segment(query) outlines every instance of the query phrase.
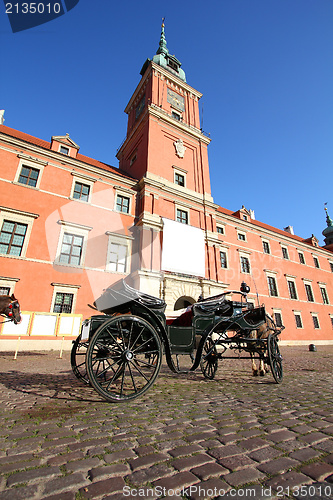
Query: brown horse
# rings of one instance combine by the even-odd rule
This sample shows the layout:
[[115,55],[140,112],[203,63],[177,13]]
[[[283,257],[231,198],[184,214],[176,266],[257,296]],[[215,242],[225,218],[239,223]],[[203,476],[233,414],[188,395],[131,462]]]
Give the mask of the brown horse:
[[13,293],[11,296],[5,295],[0,295],[0,315],[7,317],[8,319],[12,321],[16,324],[20,323],[22,320],[20,312],[20,306],[18,301],[15,297]]
[[[252,331],[249,338],[258,339],[267,339],[269,334],[276,331],[276,326],[272,318],[266,313],[266,319],[264,323],[257,329]],[[270,370],[265,362],[264,364],[264,360],[261,356],[259,364],[259,368],[257,368],[255,360],[251,353],[252,369],[253,376],[259,376],[257,375],[263,376]],[[264,355],[266,357],[268,352],[265,350]]]

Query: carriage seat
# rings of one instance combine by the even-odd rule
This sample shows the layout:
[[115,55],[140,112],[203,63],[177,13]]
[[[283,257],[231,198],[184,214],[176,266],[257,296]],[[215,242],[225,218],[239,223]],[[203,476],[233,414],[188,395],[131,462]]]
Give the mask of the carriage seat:
[[172,326],[192,326],[193,311],[192,308],[187,311],[186,311],[176,318],[167,320],[167,325]]

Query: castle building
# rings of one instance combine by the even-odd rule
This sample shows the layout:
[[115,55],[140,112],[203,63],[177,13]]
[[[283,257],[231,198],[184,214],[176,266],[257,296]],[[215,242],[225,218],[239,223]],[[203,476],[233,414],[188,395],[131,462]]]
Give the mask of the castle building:
[[24,319],[20,325],[3,324],[0,331],[3,347],[20,338],[27,348],[36,345],[41,349],[73,338],[79,333],[81,319],[93,314],[89,307],[105,288],[124,277],[131,285],[150,294],[164,298],[168,305],[167,316],[196,301],[200,294],[207,297],[229,290],[238,290],[243,280],[250,286],[249,302],[265,303],[267,312],[286,327],[280,339],[286,343],[333,344],[333,224],[327,212],[327,227],[323,232],[326,246],[320,246],[315,235],[305,240],[294,234],[291,226],[282,230],[256,220],[253,211],[243,207],[234,212],[215,204],[211,192],[207,149],[211,139],[200,130],[199,103],[202,94],[188,84],[180,61],[168,52],[163,25],[157,54],[143,64],[140,81],[124,110],[128,116],[127,135],[117,153],[119,169],[80,154],[80,148],[69,135],[53,136],[49,142],[0,124],[0,293],[5,294],[15,293],[21,304]]

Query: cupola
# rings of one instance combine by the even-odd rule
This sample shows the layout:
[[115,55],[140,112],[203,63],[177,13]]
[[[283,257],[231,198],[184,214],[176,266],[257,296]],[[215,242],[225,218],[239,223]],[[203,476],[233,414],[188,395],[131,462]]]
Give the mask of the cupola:
[[326,220],[327,226],[322,232],[322,233],[324,237],[325,246],[333,245],[333,222],[328,213],[327,207],[325,207],[326,216]]

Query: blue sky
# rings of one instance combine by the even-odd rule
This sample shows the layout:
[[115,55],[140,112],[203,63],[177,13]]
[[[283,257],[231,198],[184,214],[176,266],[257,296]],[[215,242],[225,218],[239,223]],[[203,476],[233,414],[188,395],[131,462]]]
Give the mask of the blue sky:
[[125,137],[127,118],[123,110],[140,79],[140,70],[147,57],[152,58],[158,48],[161,20],[164,16],[168,50],[181,61],[189,84],[204,94],[200,106],[204,131],[212,134],[209,152],[212,192],[216,203],[235,211],[243,205],[254,210],[257,219],[279,228],[292,224],[296,234],[305,238],[315,234],[323,244],[321,232],[325,226],[324,202],[328,202],[329,211],[333,217],[332,182],[333,136],[333,0],[246,0],[176,1],[162,2],[129,0],[121,2],[110,0],[80,0],[77,6],[63,16],[39,27],[13,34],[2,2],[0,5],[0,109],[5,109],[5,125],[47,140],[53,135],[69,134],[80,146],[81,153],[118,167],[116,151]]

